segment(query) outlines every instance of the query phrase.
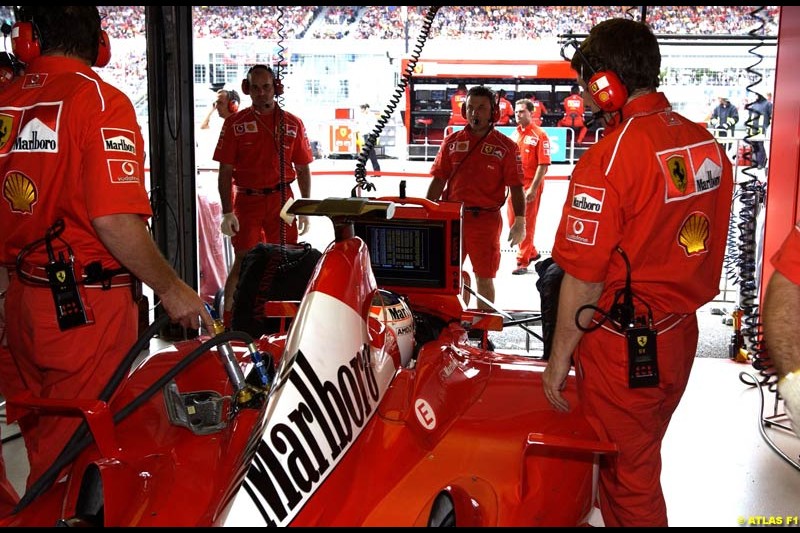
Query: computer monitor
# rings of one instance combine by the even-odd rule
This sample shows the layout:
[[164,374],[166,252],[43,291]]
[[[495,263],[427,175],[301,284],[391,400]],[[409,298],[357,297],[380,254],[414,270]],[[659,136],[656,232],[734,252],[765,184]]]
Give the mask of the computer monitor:
[[431,91],[424,89],[418,89],[413,92],[416,102],[428,102],[431,98]]
[[406,286],[444,289],[445,285],[444,273],[445,267],[444,253],[445,247],[445,221],[422,222],[418,221],[399,223],[381,221],[356,225],[356,234],[363,239],[369,249],[372,269],[379,286]]
[[456,92],[458,90],[454,87],[452,87],[446,89],[446,98],[448,102]]
[[444,90],[431,90],[430,95],[430,99],[433,101],[440,102],[444,102],[446,99],[446,91]]
[[393,218],[388,220],[366,220],[358,219],[354,221],[354,233],[364,241],[368,248],[372,270],[379,287],[391,290],[397,289],[404,293],[421,292],[458,295],[461,289],[461,204],[453,202],[439,202],[424,206],[398,203]]
[[513,103],[516,99],[516,91],[512,90],[507,90],[506,93],[506,99]]

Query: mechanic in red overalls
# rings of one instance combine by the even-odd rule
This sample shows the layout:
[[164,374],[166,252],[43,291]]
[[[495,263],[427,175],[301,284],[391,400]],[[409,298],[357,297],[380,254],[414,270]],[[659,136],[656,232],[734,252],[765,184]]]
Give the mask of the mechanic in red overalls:
[[[221,232],[230,237],[236,255],[224,288],[224,321],[226,326],[230,326],[235,288],[239,278],[242,260],[250,249],[262,242],[278,244],[297,243],[298,235],[304,235],[309,228],[306,216],[298,217],[297,224],[288,225],[280,219],[280,212],[284,202],[293,196],[291,184],[296,178],[299,191],[303,198],[310,197],[312,150],[302,120],[280,108],[274,98],[283,92],[282,85],[276,82],[274,72],[267,65],[253,65],[242,83],[243,92],[251,97],[253,104],[225,119],[213,159],[220,163],[218,184],[223,214]],[[280,169],[280,150],[283,151],[284,173]]]
[[[510,191],[515,217],[509,235],[510,245],[516,246],[525,237],[525,200],[522,187],[523,177],[518,146],[511,139],[493,128],[499,114],[494,93],[485,86],[474,86],[468,90],[466,100],[460,112],[468,123],[466,127],[446,137],[431,168],[432,180],[426,195],[429,200],[442,200],[463,202],[464,208],[462,237],[463,243],[462,256],[469,256],[476,278],[477,292],[491,303],[495,299],[494,279],[500,263],[500,239],[502,228],[501,209],[506,200],[506,188]],[[477,307],[490,310],[490,305],[479,300]]]
[[672,415],[683,394],[695,356],[698,337],[696,310],[717,295],[727,237],[733,185],[732,169],[724,150],[705,128],[674,112],[663,93],[657,92],[661,56],[656,38],[644,23],[618,18],[601,22],[593,28],[574,55],[571,63],[592,101],[586,103],[605,112],[611,130],[582,156],[574,171],[554,244],[553,257],[565,272],[561,287],[557,320],[550,358],[543,377],[544,394],[557,411],[568,411],[570,407],[562,394],[573,357],[580,405],[588,420],[619,447],[618,455],[600,463],[599,502],[605,526],[667,526],[667,510],[661,486],[661,443]]
[[[517,120],[515,139],[520,151],[524,178],[523,187],[526,203],[525,211],[526,229],[526,235],[520,244],[516,256],[516,268],[511,272],[515,275],[526,274],[530,263],[537,260],[541,257],[533,242],[537,216],[541,201],[544,179],[551,162],[550,153],[550,142],[547,133],[540,127],[534,124],[532,120],[533,102],[527,98],[516,101],[515,108],[515,113]],[[514,219],[513,207],[510,202],[507,204],[509,225]]]
[[576,85],[571,88],[571,94],[563,100],[564,116],[558,121],[558,126],[571,128],[575,136],[575,144],[582,143],[587,133],[588,129],[584,121],[584,113],[585,107],[583,97],[580,93],[580,87]]
[[[10,280],[6,301],[7,334],[10,351],[19,372],[19,380],[4,380],[0,391],[7,398],[24,390],[43,398],[98,398],[138,335],[138,314],[133,288],[140,280],[152,287],[168,315],[185,327],[195,328],[212,322],[198,294],[181,280],[157,248],[145,224],[151,212],[144,180],[144,144],[131,101],[120,90],[104,82],[91,66],[106,64],[110,55],[107,35],[101,29],[97,6],[23,7],[17,9],[17,24],[12,32],[15,55],[26,64],[25,74],[3,91],[0,115],[4,133],[0,139],[0,175],[3,199],[0,204],[0,264],[9,270]],[[51,465],[80,421],[74,418],[41,415],[34,425],[24,417],[20,423],[30,462],[29,486]],[[58,304],[50,287],[71,287],[71,296]],[[75,294],[86,312],[79,312]],[[67,282],[74,271],[75,284]]]

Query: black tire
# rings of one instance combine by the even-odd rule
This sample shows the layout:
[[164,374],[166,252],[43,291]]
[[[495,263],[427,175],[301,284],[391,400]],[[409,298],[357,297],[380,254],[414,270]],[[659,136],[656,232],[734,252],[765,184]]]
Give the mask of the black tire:
[[436,498],[432,506],[427,526],[430,527],[456,527],[456,518],[454,505],[450,495],[445,492],[441,492]]

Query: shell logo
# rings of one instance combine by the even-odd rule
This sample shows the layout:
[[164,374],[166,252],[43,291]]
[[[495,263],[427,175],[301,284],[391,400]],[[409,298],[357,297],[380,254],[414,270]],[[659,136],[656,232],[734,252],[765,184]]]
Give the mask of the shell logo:
[[678,239],[680,244],[684,249],[688,255],[693,255],[706,252],[707,248],[706,244],[709,236],[709,222],[708,218],[705,214],[698,212],[694,212],[688,216],[679,231]]
[[22,173],[14,171],[7,174],[4,180],[3,187],[3,196],[9,204],[12,211],[22,213],[32,213],[32,207],[38,200],[38,195],[36,187],[32,180]]

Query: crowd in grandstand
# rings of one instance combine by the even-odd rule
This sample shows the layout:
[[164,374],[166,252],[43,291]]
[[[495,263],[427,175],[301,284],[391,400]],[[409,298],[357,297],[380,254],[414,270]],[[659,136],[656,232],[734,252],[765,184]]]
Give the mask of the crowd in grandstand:
[[[250,37],[276,39],[281,21],[285,38],[374,39],[405,39],[406,22],[411,39],[417,36],[429,7],[419,6],[336,6],[329,8],[314,6],[193,6],[195,36],[231,39]],[[534,39],[568,33],[585,33],[598,21],[613,17],[641,18],[639,7],[603,6],[445,6],[440,8],[434,20],[429,36],[433,38],[488,38],[500,40]],[[756,11],[754,6],[648,6],[646,19],[656,34],[743,35],[749,32],[770,36],[777,35],[778,6],[772,6]],[[105,17],[104,26],[115,39],[144,35],[144,6],[100,6]],[[10,9],[6,5],[2,15],[10,20]],[[306,35],[313,23],[315,29]]]

